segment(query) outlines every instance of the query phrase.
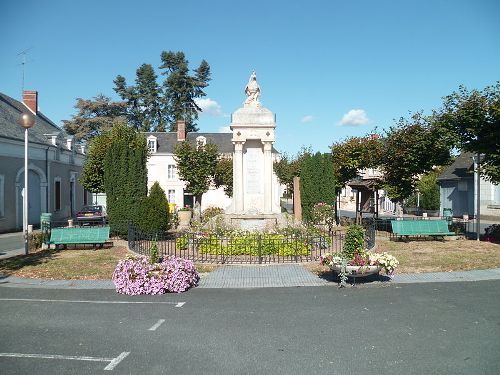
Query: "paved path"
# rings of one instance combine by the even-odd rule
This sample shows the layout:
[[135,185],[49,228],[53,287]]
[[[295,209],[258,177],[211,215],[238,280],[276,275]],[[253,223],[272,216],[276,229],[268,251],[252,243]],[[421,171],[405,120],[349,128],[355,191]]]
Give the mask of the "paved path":
[[[198,288],[255,288],[278,287],[299,287],[314,286],[337,285],[331,280],[323,279],[308,271],[303,266],[296,264],[290,265],[248,266],[223,266],[210,273],[203,275]],[[417,283],[471,281],[494,280],[500,279],[500,268],[495,269],[454,272],[445,272],[395,275],[393,279],[383,276],[363,285],[377,285],[389,283]],[[115,289],[111,280],[60,280],[28,279],[11,277],[0,277],[0,286],[9,287],[64,289]]]

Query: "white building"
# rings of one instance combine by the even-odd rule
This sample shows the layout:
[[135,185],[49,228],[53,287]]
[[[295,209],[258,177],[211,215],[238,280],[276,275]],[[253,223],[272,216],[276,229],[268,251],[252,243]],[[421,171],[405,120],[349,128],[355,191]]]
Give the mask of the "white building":
[[[185,124],[182,122],[178,122],[178,132],[153,132],[145,133],[150,154],[147,164],[148,176],[148,190],[157,180],[165,192],[169,203],[174,203],[177,209],[188,205],[193,207],[194,199],[193,195],[186,189],[186,182],[180,179],[177,170],[177,166],[174,156],[174,149],[178,142],[188,141],[194,144],[199,142],[210,143],[217,145],[219,152],[226,157],[232,158],[233,152],[232,133],[200,133],[196,132],[188,133],[185,132]],[[207,193],[202,196],[202,211],[208,207],[219,207],[225,210],[231,205],[232,199],[226,195],[222,187],[218,188],[212,186]],[[279,157],[277,152],[273,147],[273,154],[274,158]]]

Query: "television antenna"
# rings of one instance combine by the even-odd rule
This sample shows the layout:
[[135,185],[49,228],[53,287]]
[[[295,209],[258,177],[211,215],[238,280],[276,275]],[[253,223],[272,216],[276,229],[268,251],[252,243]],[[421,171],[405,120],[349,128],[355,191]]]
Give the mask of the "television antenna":
[[27,63],[33,61],[31,60],[27,61],[26,59],[27,53],[34,47],[30,47],[22,51],[17,54],[18,56],[22,56],[22,60],[20,64],[18,64],[22,66],[22,92],[24,92],[25,74],[25,66]]

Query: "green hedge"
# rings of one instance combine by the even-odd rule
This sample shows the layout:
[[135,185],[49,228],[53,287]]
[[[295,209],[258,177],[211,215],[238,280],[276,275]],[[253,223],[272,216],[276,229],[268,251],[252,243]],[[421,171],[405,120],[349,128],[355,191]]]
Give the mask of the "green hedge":
[[[201,237],[196,240],[198,247],[198,251],[203,254],[218,255],[246,255],[259,256],[259,237],[255,235],[249,234],[229,237],[210,236],[206,237]],[[313,242],[305,238],[298,238],[296,239],[279,234],[265,234],[261,236],[261,256],[273,255],[286,256],[293,256],[297,255],[304,256],[309,256]],[[185,235],[176,239],[176,248],[179,250],[188,248],[189,242],[189,235]],[[324,238],[324,244],[328,243],[328,239]]]

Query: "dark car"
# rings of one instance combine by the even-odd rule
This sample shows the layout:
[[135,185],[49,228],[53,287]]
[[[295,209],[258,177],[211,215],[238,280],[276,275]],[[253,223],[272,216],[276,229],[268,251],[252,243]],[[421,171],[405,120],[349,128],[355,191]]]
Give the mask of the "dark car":
[[106,223],[106,211],[102,205],[86,205],[88,206],[83,206],[81,210],[76,214],[76,219],[78,222],[87,223],[85,222],[92,223]]

